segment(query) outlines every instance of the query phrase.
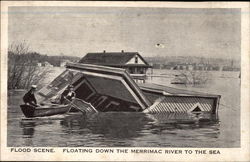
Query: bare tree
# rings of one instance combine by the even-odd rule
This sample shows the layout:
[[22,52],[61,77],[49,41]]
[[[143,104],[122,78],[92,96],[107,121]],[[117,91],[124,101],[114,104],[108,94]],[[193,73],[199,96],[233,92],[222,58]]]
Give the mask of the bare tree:
[[209,73],[208,71],[200,70],[178,70],[179,74],[176,76],[182,76],[180,77],[174,78],[178,80],[179,78],[179,81],[184,83],[185,84],[190,84],[194,86],[202,84],[206,84],[209,79],[211,78]]
[[47,72],[47,69],[39,69],[37,66],[36,62],[32,57],[32,55],[29,55],[29,46],[24,40],[23,42],[17,43],[12,43],[9,48],[8,51],[8,89],[25,89],[29,88],[31,84],[37,84],[40,80],[44,78]]

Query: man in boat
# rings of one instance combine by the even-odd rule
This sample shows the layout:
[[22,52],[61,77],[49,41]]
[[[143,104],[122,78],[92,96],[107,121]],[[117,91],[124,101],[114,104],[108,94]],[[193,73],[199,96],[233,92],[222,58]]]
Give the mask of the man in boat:
[[32,85],[30,90],[24,95],[23,100],[25,104],[35,106],[33,107],[38,107],[39,105],[38,106],[37,101],[34,94],[36,90],[37,86],[36,85]]
[[74,87],[71,85],[69,85],[66,89],[61,95],[60,103],[63,104],[67,104],[67,101],[71,101],[75,98],[75,94],[76,95],[74,91]]

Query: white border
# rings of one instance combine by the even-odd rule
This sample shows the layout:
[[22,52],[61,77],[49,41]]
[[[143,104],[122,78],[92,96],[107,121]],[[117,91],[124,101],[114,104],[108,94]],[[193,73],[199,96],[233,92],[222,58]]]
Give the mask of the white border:
[[[27,161],[32,160],[42,160],[51,161],[74,160],[79,161],[85,160],[89,161],[94,160],[103,160],[107,161],[110,160],[114,161],[117,160],[132,161],[136,160],[141,161],[250,161],[250,151],[249,130],[250,126],[249,121],[250,114],[249,103],[250,98],[249,95],[250,90],[249,85],[250,80],[249,75],[250,68],[249,67],[249,60],[250,56],[249,49],[249,25],[250,27],[249,18],[249,2],[190,2],[186,3],[180,2],[117,2],[87,2],[44,1],[45,2],[37,1],[1,1],[1,154],[0,156],[1,160],[23,160]],[[87,154],[65,154],[61,152],[62,148],[55,148],[57,153],[35,154],[37,153],[10,153],[10,149],[6,147],[7,141],[7,78],[6,80],[7,72],[7,49],[8,37],[7,33],[8,25],[8,6],[82,6],[115,7],[152,7],[197,8],[241,8],[242,14],[241,18],[242,26],[241,31],[242,35],[241,46],[241,70],[242,75],[241,86],[241,148],[218,148],[222,154],[218,155],[211,155],[207,154],[205,155],[165,154],[160,155],[154,154],[100,154],[95,153]],[[187,149],[194,150],[197,148],[172,148],[176,150],[178,149],[183,150]]]

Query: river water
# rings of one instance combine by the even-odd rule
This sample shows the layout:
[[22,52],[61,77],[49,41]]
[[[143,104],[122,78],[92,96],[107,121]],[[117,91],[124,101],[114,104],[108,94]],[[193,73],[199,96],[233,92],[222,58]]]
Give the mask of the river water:
[[[220,104],[218,116],[205,121],[189,120],[181,120],[186,118],[186,115],[172,114],[157,115],[140,113],[120,113],[114,112],[104,113],[100,113],[87,116],[80,113],[70,113],[63,115],[59,115],[48,117],[27,119],[23,115],[19,107],[22,102],[23,91],[17,91],[14,93],[9,93],[8,100],[8,113],[7,144],[10,147],[19,146],[44,147],[46,146],[55,147],[119,147],[123,146],[130,147],[221,147],[225,148],[232,147],[240,147],[240,85],[239,72],[212,72],[212,76],[207,84],[197,87],[178,85],[171,85],[170,82],[174,72],[166,70],[155,70],[154,73],[163,76],[148,78],[147,82],[151,82],[164,85],[203,92],[218,94],[222,96]],[[48,82],[56,75],[52,73],[52,77],[48,77],[47,82]],[[216,118],[219,120],[212,120]]]

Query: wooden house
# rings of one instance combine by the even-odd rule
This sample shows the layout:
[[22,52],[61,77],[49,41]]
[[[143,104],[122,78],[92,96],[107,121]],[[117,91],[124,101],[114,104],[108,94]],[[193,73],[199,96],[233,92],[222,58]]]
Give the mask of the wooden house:
[[123,50],[120,52],[108,52],[104,51],[101,53],[87,53],[79,62],[79,63],[88,64],[100,65],[105,66],[121,68],[126,69],[130,74],[134,74],[145,75],[148,68],[152,68],[144,59],[138,52],[124,52]]

